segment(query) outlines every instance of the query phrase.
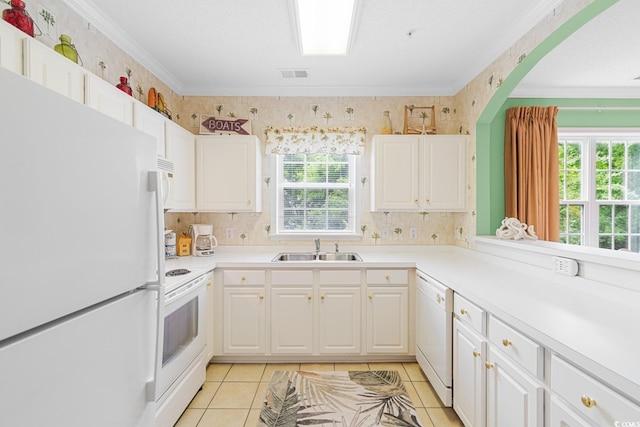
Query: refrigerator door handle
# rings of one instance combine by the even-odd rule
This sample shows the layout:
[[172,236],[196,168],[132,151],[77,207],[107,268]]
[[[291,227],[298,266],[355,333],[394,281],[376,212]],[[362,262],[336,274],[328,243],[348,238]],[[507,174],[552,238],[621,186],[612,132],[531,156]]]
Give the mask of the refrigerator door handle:
[[156,249],[158,270],[157,273],[157,282],[148,283],[145,288],[148,290],[157,292],[156,323],[156,331],[153,376],[147,383],[147,401],[156,401],[158,390],[157,391],[158,377],[162,362],[163,339],[164,333],[164,312],[165,302],[164,279],[164,218],[161,173],[157,171],[150,171],[148,174],[148,189],[155,193],[155,198],[157,251]]

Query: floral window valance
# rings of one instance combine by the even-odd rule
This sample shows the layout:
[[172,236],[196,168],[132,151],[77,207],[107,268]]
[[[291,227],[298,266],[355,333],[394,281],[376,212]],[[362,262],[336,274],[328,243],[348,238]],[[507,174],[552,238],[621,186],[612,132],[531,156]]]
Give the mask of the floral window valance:
[[341,127],[323,128],[313,127],[268,127],[266,131],[266,154],[289,154],[300,153],[311,154],[315,153],[338,154],[363,154],[365,145],[366,128]]

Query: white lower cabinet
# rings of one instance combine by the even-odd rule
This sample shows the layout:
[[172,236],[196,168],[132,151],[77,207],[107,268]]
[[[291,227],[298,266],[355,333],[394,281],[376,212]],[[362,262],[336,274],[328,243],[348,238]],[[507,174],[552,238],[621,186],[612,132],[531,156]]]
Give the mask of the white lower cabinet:
[[462,321],[454,317],[453,324],[453,407],[466,427],[484,427],[486,419],[486,368],[485,364],[487,343],[485,339]]
[[566,405],[556,396],[552,394],[550,398],[550,427],[592,427],[592,425],[583,420],[576,412],[567,405]]
[[313,348],[314,312],[313,287],[305,288],[271,288],[271,351],[275,354],[297,354],[302,353],[311,355]]
[[207,364],[210,361],[214,355],[215,337],[215,331],[214,327],[215,319],[214,312],[215,314],[215,298],[213,282],[213,273],[209,271],[206,284],[206,311],[207,309],[206,318],[206,339],[205,360]]
[[223,282],[223,304],[220,308],[223,312],[223,354],[266,354],[266,274],[264,270],[223,270],[219,276]]
[[408,290],[407,286],[385,287],[378,287],[368,286],[367,291],[367,353],[389,353],[400,354],[407,353],[409,349],[408,342]]
[[[555,399],[555,409],[552,405],[551,420],[552,426],[568,426],[578,425],[613,426],[635,425],[640,422],[640,407],[597,379],[555,354],[551,358],[551,391],[552,403]],[[561,401],[567,402],[566,406],[562,405]],[[563,420],[570,419],[568,423]]]
[[514,364],[507,361],[506,357],[502,355],[490,346],[488,358],[486,363],[487,373],[487,426],[504,427],[516,426],[527,427],[542,427],[544,420],[543,416],[544,390],[540,383]]
[[224,289],[224,354],[264,354],[266,350],[265,341],[266,320],[265,299],[265,287],[250,288],[232,287]]
[[361,336],[360,332],[361,326],[361,292],[359,287],[324,287],[319,288],[318,311],[318,326],[319,354],[359,354],[361,350]]
[[544,423],[544,386],[542,382],[542,351],[539,345],[508,325],[487,313],[481,308],[456,293],[454,297],[453,346],[453,407],[466,427],[542,427]]

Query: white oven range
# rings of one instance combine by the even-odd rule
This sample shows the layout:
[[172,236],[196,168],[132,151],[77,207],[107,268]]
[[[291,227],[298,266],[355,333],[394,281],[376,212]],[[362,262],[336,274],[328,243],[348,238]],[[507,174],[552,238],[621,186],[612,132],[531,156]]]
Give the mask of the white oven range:
[[160,352],[158,364],[159,368],[156,398],[156,427],[173,426],[189,403],[205,381],[206,373],[206,363],[204,356],[206,341],[205,321],[206,317],[206,285],[211,279],[211,274],[207,273],[181,284],[167,279],[165,294],[164,315],[162,338],[162,348]]

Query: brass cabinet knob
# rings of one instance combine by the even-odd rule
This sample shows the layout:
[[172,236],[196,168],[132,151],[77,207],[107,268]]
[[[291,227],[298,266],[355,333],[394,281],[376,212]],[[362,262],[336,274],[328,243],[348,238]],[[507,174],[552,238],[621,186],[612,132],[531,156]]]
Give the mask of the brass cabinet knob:
[[463,307],[460,311],[461,316],[462,315],[465,315],[469,312],[465,309]]
[[307,299],[310,300],[312,299],[312,296],[307,296]]
[[367,297],[371,300],[374,298],[372,297],[374,296],[370,295]]
[[241,276],[241,281],[245,281],[246,279],[246,277],[245,276]]
[[206,285],[209,287],[213,286],[212,285],[212,282],[210,281],[208,281]]
[[426,198],[425,201],[425,203],[428,203],[426,204],[430,203],[430,199]]
[[390,275],[386,275],[385,277],[387,281],[390,280]]
[[323,295],[321,295],[320,299],[323,300],[325,299],[325,296]]
[[489,362],[485,362],[485,365],[486,369],[491,369],[495,366],[493,364]]
[[478,351],[476,350],[478,349],[474,349],[472,355],[473,353],[473,356],[477,358],[478,357],[482,354]]
[[505,339],[502,340],[502,342],[503,346],[507,347],[512,345],[511,341],[505,338]]
[[259,297],[260,300],[263,300],[264,298],[263,294],[262,296],[261,294]]
[[581,396],[581,400],[584,406],[588,408],[590,408],[596,405],[596,403],[595,399],[593,399],[586,395]]
[[418,203],[419,200],[416,198],[414,199],[414,203]]

